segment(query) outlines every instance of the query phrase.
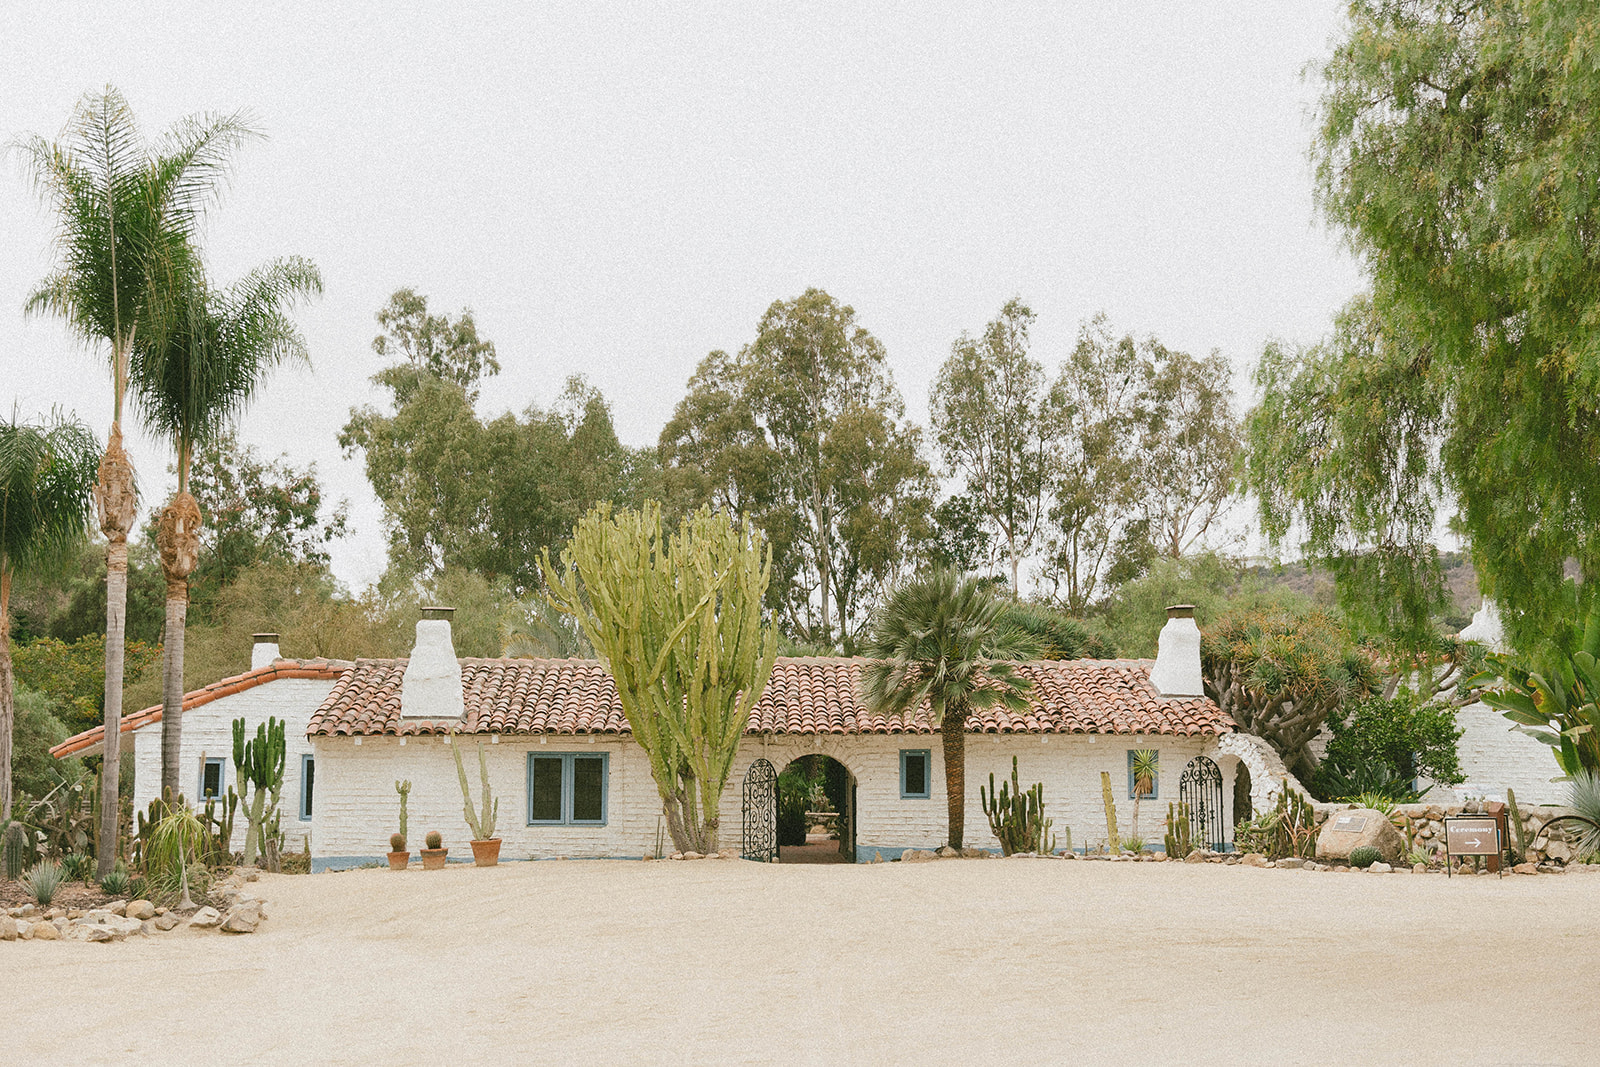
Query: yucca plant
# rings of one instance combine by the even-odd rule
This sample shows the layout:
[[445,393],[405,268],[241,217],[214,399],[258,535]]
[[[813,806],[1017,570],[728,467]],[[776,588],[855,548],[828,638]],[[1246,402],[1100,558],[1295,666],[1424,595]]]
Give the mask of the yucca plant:
[[48,906],[52,901],[57,891],[65,879],[65,873],[60,865],[54,861],[46,860],[36,864],[23,875],[23,883],[40,906]]
[[178,807],[164,817],[156,828],[151,841],[148,876],[158,889],[172,892],[180,898],[178,906],[186,911],[196,907],[190,896],[190,874],[195,858],[205,843],[205,829],[193,811],[187,807]]
[[101,890],[109,896],[114,897],[121,897],[128,893],[130,879],[126,869],[119,864],[114,870],[102,878],[99,883]]

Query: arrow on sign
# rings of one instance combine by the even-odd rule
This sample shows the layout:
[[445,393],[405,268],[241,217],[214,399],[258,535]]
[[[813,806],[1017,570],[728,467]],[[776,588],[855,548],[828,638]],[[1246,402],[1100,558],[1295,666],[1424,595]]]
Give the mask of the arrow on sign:
[[1468,845],[1474,847],[1478,847],[1481,843],[1481,839],[1475,838],[1464,842]]

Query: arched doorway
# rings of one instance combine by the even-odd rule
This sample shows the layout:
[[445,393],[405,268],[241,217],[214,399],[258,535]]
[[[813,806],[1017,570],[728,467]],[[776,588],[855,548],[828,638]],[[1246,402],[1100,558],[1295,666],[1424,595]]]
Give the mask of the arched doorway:
[[821,753],[811,753],[796,758],[784,767],[778,778],[778,839],[779,863],[855,863],[856,782],[849,769],[836,759]]
[[1217,763],[1204,756],[1195,756],[1186,766],[1179,781],[1179,800],[1188,807],[1192,840],[1195,847],[1221,850],[1225,844],[1223,809],[1222,777]]

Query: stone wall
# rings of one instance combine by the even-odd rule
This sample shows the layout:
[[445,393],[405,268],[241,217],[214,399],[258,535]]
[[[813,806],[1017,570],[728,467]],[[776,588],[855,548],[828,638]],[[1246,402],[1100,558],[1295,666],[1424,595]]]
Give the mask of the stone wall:
[[[1419,847],[1442,856],[1445,836],[1443,820],[1447,817],[1481,813],[1479,805],[1423,803],[1397,806],[1389,819],[1406,837],[1412,847]],[[1528,845],[1527,858],[1534,863],[1552,862],[1565,863],[1574,857],[1569,835],[1560,827],[1544,828],[1553,819],[1566,809],[1543,805],[1525,806],[1518,804],[1524,827],[1524,839]],[[1315,804],[1316,822],[1319,827],[1336,812],[1352,809],[1355,805]],[[1515,833],[1507,826],[1512,838],[1504,843],[1506,847],[1516,848]]]
[[[645,755],[632,741],[612,736],[504,736],[485,744],[491,782],[501,800],[497,827],[504,859],[567,857],[637,857],[654,854],[661,804]],[[1121,833],[1131,834],[1132,801],[1127,797],[1127,751],[1153,747],[1161,753],[1157,797],[1143,801],[1138,831],[1155,848],[1161,845],[1167,803],[1177,798],[1179,777],[1190,758],[1208,752],[1217,757],[1224,774],[1224,801],[1229,804],[1235,757],[1217,752],[1213,738],[1092,735],[970,735],[967,747],[966,844],[998,848],[980,806],[979,787],[1010,778],[1012,755],[1017,755],[1022,785],[1043,782],[1047,813],[1059,838],[1069,825],[1077,848],[1106,838],[1100,771],[1110,772]],[[454,856],[470,856],[458,778],[448,744],[441,737],[313,737],[317,761],[317,802],[312,827],[313,857],[318,870],[370,861],[387,851],[387,837],[397,829],[398,801],[393,781],[410,779],[408,845],[416,850],[426,830],[439,829]],[[937,735],[824,736],[747,738],[740,747],[721,803],[721,845],[739,847],[743,778],[754,759],[767,758],[778,771],[797,756],[819,752],[839,760],[853,774],[856,790],[858,859],[893,858],[906,848],[934,848],[946,840],[945,778]],[[527,761],[530,753],[554,753],[608,754],[607,818],[604,826],[527,825]],[[930,751],[930,796],[924,800],[900,797],[900,752],[905,748]],[[463,753],[475,799],[479,788],[475,751],[469,743]]]
[[[314,824],[299,819],[303,755],[313,752],[306,733],[310,717],[335,684],[332,680],[276,678],[271,681],[200,706],[183,714],[180,748],[180,787],[186,799],[199,808],[201,768],[206,757],[223,758],[222,792],[240,787],[232,760],[232,720],[244,716],[248,737],[253,737],[257,727],[271,717],[286,721],[286,764],[280,806],[285,851],[301,851]],[[144,812],[161,791],[161,724],[157,722],[133,731],[134,771],[133,803],[135,812]],[[235,851],[243,850],[246,821],[242,809],[236,819],[231,845]],[[321,776],[314,774],[314,791],[320,795]]]

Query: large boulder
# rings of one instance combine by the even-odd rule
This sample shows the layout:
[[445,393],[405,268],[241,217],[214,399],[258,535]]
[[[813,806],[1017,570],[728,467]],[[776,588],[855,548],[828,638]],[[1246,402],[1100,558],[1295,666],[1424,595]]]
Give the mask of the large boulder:
[[1326,863],[1348,863],[1351,852],[1358,847],[1369,846],[1377,849],[1384,862],[1397,867],[1404,861],[1405,839],[1385,814],[1374,809],[1357,808],[1334,812],[1326,821],[1317,837],[1316,860]]

